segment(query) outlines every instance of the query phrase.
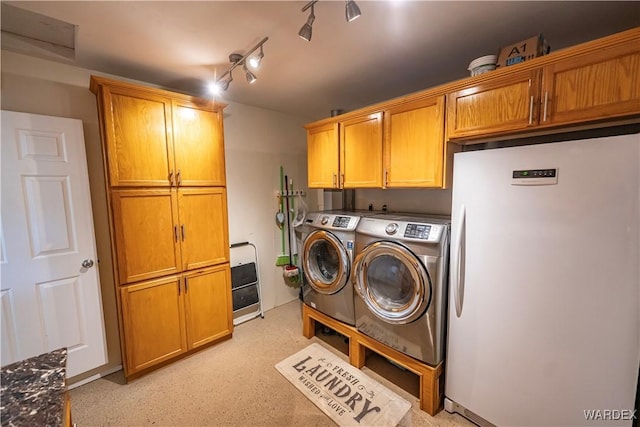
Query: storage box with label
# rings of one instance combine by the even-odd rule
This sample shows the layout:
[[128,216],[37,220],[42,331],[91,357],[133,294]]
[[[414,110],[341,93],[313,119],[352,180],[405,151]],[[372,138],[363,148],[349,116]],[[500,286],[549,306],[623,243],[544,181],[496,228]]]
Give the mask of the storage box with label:
[[510,46],[504,47],[500,49],[498,57],[498,67],[504,67],[517,64],[549,53],[550,48],[547,43],[542,34],[538,34],[538,35]]

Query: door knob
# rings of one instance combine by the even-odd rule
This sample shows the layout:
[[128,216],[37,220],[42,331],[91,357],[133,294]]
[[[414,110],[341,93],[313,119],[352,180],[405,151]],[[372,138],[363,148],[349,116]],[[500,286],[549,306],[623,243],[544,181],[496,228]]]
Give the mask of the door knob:
[[86,268],[90,268],[94,265],[94,261],[89,259],[84,259],[82,263],[82,267]]

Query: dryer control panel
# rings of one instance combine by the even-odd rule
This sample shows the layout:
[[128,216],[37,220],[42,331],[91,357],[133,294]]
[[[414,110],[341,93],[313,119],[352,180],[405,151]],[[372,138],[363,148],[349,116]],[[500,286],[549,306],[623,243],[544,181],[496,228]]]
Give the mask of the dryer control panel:
[[416,222],[414,218],[393,218],[387,219],[383,217],[365,217],[360,221],[357,231],[360,233],[375,237],[398,240],[417,241],[431,244],[440,242],[447,229],[448,225],[446,222],[438,223],[434,221],[426,222]]
[[425,224],[415,224],[409,223],[406,227],[404,237],[409,238],[415,238],[419,239],[428,240],[431,228],[431,225]]

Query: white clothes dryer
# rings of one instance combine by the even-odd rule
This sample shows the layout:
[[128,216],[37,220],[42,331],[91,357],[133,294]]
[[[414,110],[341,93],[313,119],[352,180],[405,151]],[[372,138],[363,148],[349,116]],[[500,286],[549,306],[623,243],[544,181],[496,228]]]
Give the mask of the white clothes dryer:
[[384,344],[430,365],[437,365],[444,359],[447,286],[448,282],[448,263],[450,219],[446,217],[422,216],[415,214],[386,214],[364,218],[360,221],[356,233],[356,254],[351,279],[355,288],[354,308],[358,330]]
[[355,321],[353,287],[350,278],[355,245],[355,230],[362,216],[373,212],[329,211],[308,213],[304,224],[301,262],[304,277],[303,286],[303,302],[321,312],[348,325],[355,326]]

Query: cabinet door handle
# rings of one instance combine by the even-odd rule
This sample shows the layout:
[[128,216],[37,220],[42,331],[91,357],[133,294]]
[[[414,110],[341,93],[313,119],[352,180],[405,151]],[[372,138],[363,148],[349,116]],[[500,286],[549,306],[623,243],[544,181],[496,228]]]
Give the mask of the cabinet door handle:
[[386,169],[385,168],[384,173],[383,187],[386,188],[388,183],[388,170]]
[[169,173],[170,188],[171,187],[173,187],[174,183],[174,173],[172,169]]
[[185,229],[185,225],[183,223],[181,226],[182,241],[184,241],[186,237]]
[[186,277],[184,278],[185,290],[185,295],[188,291],[188,278]]
[[179,168],[176,175],[176,182],[177,180],[176,186],[180,186],[182,184],[181,179],[181,171]]
[[181,282],[182,281],[178,280],[178,296],[182,295],[181,294]]
[[344,173],[342,173],[341,176],[341,182],[339,183],[339,187],[343,187],[344,185],[345,180],[344,177]]
[[543,110],[543,122],[546,122],[547,118],[547,114],[548,96],[548,90],[547,92],[546,90],[545,95]]
[[333,177],[333,179],[332,184],[335,189],[336,187],[336,178],[337,176],[334,172]]
[[533,120],[533,103],[534,99],[533,94],[530,98],[530,103],[529,120],[529,125],[531,125]]
[[178,232],[177,225],[174,225],[174,236],[175,242],[178,242]]

